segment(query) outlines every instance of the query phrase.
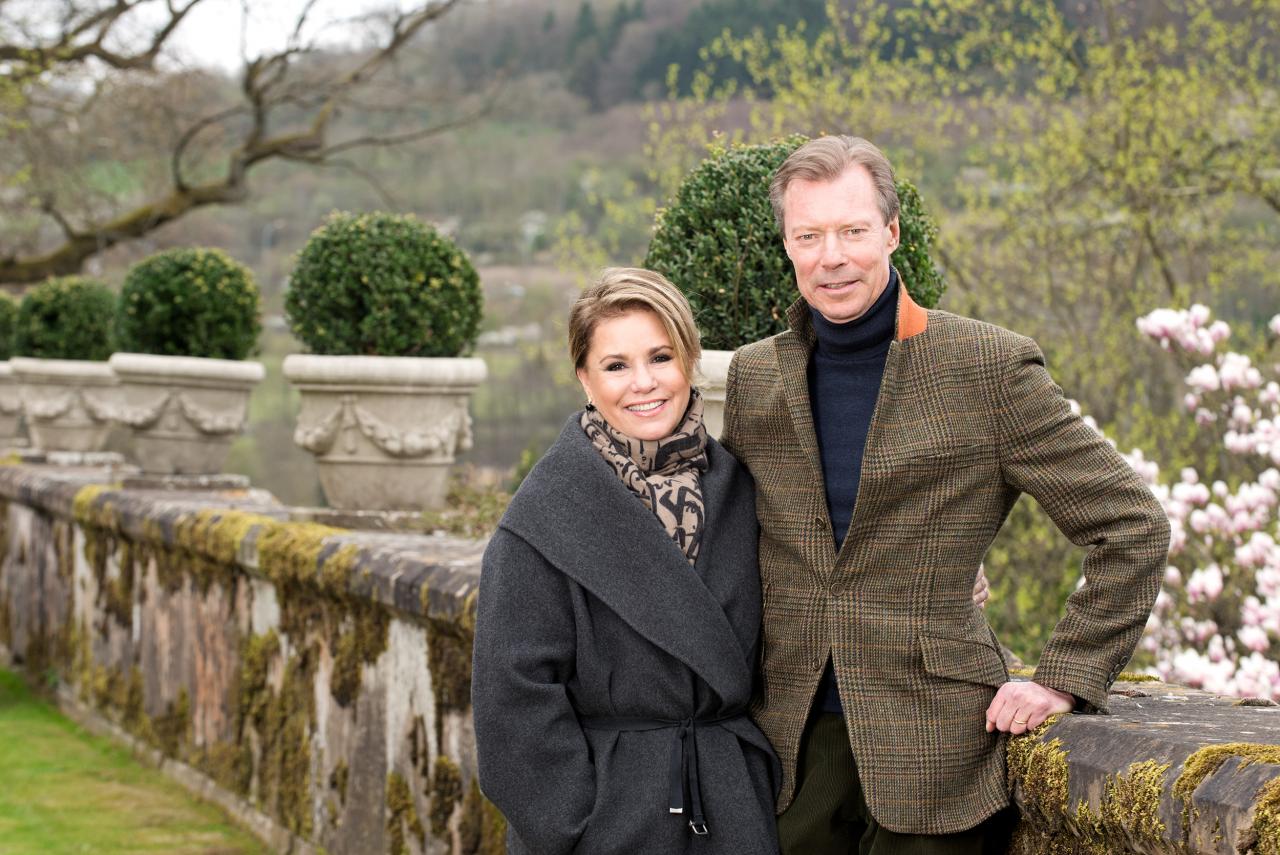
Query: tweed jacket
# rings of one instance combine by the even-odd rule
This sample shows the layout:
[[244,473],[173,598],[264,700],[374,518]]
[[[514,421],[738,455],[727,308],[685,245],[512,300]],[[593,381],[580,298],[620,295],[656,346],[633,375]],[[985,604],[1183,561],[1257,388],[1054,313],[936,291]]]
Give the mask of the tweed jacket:
[[829,654],[833,661],[853,752],[869,807],[882,826],[901,833],[942,834],[969,829],[1008,803],[1003,736],[985,732],[985,709],[1008,676],[996,639],[970,595],[979,564],[1020,493],[1032,494],[1074,544],[1091,547],[1084,562],[1085,584],[1074,593],[1041,656],[1034,679],[1103,710],[1110,686],[1132,653],[1158,590],[1168,546],[1168,522],[1153,495],[1107,441],[1072,413],[1034,341],[991,325],[918,306],[901,289],[897,322],[868,436],[852,522],[837,554],[829,519],[805,373],[815,338],[804,300],[789,307],[790,330],[740,349],[729,366],[723,444],[749,469],[756,482],[764,604],[762,683],[752,704],[753,716],[778,751],[784,770],[779,812],[793,799],[798,748],[811,701]]
[[[588,439],[575,416],[518,490],[484,554],[474,647],[473,704],[480,787],[508,819],[508,853],[654,855],[694,852],[712,855],[776,855],[774,808],[780,770],[769,743],[747,715],[754,680],[761,609],[754,496],[747,473],[713,440],[707,441],[708,467],[702,476],[705,519],[699,555],[692,566],[656,517],[625,486]],[[708,834],[696,836],[690,827],[693,785],[699,790]],[[682,750],[675,721],[699,721]],[[684,814],[670,812],[673,781],[677,799],[684,789]],[[601,729],[600,721],[625,724]],[[695,759],[697,776],[686,775]]]

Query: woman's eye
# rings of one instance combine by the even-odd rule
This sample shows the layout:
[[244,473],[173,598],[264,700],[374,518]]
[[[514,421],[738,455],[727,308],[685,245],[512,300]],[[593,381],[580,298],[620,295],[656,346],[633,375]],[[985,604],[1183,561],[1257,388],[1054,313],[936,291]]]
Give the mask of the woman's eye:
[[665,363],[671,361],[672,357],[670,354],[658,354],[654,356],[653,361],[657,363]]
[[626,367],[624,363],[620,362],[615,362],[607,365],[604,370],[612,372],[622,370]]

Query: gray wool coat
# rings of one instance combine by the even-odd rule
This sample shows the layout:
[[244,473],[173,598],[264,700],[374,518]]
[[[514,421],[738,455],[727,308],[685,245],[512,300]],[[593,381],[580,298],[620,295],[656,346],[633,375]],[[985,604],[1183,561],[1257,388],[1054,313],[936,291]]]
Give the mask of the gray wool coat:
[[[751,696],[761,615],[754,494],[749,476],[715,440],[708,440],[709,467],[702,479],[706,517],[699,557],[692,567],[654,515],[625,486],[588,440],[575,416],[518,490],[484,554],[474,647],[473,708],[481,789],[509,820],[508,853],[619,855],[682,853],[776,854],[774,807],[780,772],[770,744],[745,714]],[[690,825],[694,795],[700,795],[707,834],[695,834]],[[678,722],[697,721],[683,741]]]

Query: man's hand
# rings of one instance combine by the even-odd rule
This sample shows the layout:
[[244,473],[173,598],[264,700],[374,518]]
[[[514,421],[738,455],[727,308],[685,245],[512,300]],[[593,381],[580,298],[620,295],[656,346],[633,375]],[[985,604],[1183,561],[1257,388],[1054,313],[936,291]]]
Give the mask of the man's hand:
[[984,566],[980,564],[972,593],[974,604],[981,608],[985,609],[985,605],[990,595],[988,579],[985,575]]
[[991,732],[996,730],[1018,735],[1038,727],[1051,715],[1069,712],[1075,707],[1075,697],[1034,682],[1021,681],[1006,683],[999,688],[986,713],[986,731]]

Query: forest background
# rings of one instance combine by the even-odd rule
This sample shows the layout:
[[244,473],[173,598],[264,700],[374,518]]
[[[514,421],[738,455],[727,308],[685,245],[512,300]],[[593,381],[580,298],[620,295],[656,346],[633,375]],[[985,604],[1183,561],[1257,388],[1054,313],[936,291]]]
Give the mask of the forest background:
[[[491,377],[476,395],[474,466],[506,474],[540,454],[580,402],[562,341],[566,307],[595,268],[642,260],[658,212],[711,143],[758,142],[793,133],[853,132],[876,141],[919,190],[940,227],[935,251],[949,286],[939,306],[1035,336],[1063,389],[1126,451],[1136,447],[1170,473],[1192,465],[1203,479],[1237,485],[1256,472],[1225,451],[1186,410],[1182,380],[1188,367],[1136,332],[1135,320],[1158,307],[1204,303],[1233,326],[1235,348],[1267,365],[1267,324],[1280,302],[1280,0],[880,0],[478,0],[458,3],[423,29],[380,70],[376,96],[334,112],[338,130],[405,137],[406,145],[367,145],[321,163],[290,156],[261,163],[243,200],[202,208],[88,257],[82,269],[117,285],[129,264],[161,248],[218,245],[254,270],[264,295],[267,328],[260,343],[269,378],[253,397],[250,432],[234,446],[230,467],[292,504],[321,502],[312,459],[292,444],[294,398],[278,369],[284,354],[299,351],[280,314],[293,256],[330,209],[412,211],[454,236],[480,268],[487,306],[479,351]],[[171,177],[174,148],[195,115],[216,115],[244,89],[243,73],[199,66],[173,56],[146,70],[95,68],[37,85],[13,85],[12,64],[0,63],[0,277],[21,291],[21,262],[154,195]],[[1079,552],[1024,498],[987,559],[994,589],[991,621],[1015,652],[1035,657],[1079,577]],[[300,56],[301,69],[318,80],[362,51],[358,38]],[[192,148],[192,174],[212,172],[219,164],[218,131]],[[0,41],[21,41],[17,0],[0,0]],[[274,118],[278,131],[307,116],[304,96]],[[424,123],[440,131],[412,140]]]

